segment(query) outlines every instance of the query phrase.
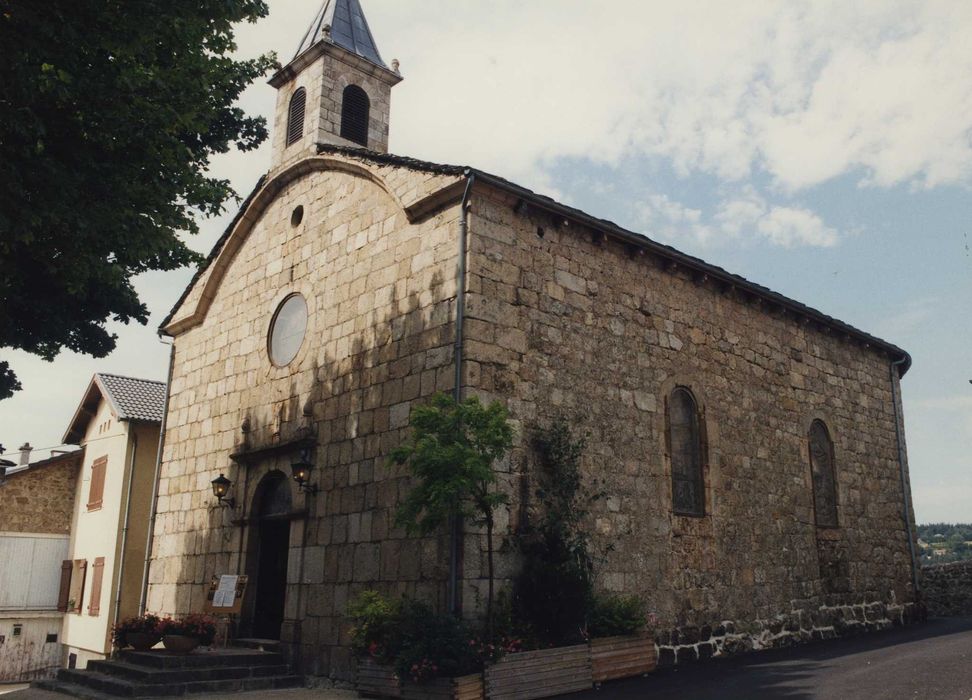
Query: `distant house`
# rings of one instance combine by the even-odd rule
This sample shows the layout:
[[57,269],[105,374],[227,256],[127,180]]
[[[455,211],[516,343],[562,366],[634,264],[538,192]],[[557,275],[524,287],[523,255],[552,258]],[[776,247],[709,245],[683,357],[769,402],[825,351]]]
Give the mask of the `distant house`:
[[74,502],[69,552],[62,564],[58,603],[65,613],[62,630],[64,661],[68,667],[85,668],[89,660],[105,658],[111,651],[110,630],[116,620],[137,614],[143,583],[145,556],[160,425],[164,408],[164,383],[101,373],[94,375],[62,440],[84,447],[79,484]]
[[69,538],[79,470],[84,454],[80,451],[59,454],[30,463],[31,449],[28,443],[22,448],[19,462],[5,462],[0,484],[0,570],[0,682],[25,681],[49,675],[61,662],[59,638],[63,614],[58,608],[59,571],[69,549]]

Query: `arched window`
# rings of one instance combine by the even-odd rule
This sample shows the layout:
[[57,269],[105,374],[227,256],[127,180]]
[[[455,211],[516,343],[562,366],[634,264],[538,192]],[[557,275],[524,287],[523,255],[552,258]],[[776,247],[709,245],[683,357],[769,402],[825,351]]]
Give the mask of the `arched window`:
[[673,510],[678,515],[700,516],[704,514],[703,450],[698,405],[691,391],[684,387],[676,387],[668,398],[667,413],[669,448],[672,473],[672,488]]
[[823,527],[834,527],[838,526],[835,470],[833,444],[826,425],[820,420],[814,420],[809,430],[809,449],[812,475],[815,518],[817,525]]
[[306,106],[306,90],[302,87],[296,90],[291,99],[288,114],[288,122],[286,140],[286,145],[288,146],[298,141],[302,138],[304,131],[304,125]]
[[367,148],[369,125],[370,101],[365,91],[357,85],[348,85],[343,93],[341,129],[340,133],[342,137]]

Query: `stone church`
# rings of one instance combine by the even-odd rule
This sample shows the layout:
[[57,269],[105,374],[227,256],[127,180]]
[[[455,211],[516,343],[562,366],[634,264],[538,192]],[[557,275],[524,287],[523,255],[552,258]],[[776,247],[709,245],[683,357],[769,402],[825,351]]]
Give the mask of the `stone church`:
[[[326,0],[292,60],[269,81],[278,93],[271,164],[161,327],[173,344],[147,603],[150,612],[201,611],[213,574],[247,574],[250,581],[239,620],[239,635],[281,639],[302,673],[346,677],[351,673],[346,602],[367,587],[473,610],[485,591],[484,536],[468,526],[458,539],[408,537],[392,518],[409,481],[387,457],[406,434],[411,408],[439,391],[502,400],[516,422],[520,443],[500,476],[514,501],[500,516],[499,538],[515,529],[530,473],[526,429],[563,415],[589,436],[584,469],[603,480],[608,494],[591,515],[596,539],[616,545],[601,568],[602,587],[643,597],[658,618],[657,639],[664,661],[672,662],[901,624],[918,614],[911,505],[899,386],[911,358],[902,349],[730,272],[474,168],[424,162],[387,153],[391,90],[402,79],[396,62],[383,61],[357,0]],[[222,474],[231,484],[218,504],[210,482]],[[516,564],[503,554],[498,566],[505,578]]]

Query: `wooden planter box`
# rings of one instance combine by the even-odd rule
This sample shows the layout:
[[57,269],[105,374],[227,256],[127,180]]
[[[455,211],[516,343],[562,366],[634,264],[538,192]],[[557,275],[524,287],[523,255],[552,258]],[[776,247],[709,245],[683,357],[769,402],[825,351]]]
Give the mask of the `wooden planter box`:
[[402,700],[483,700],[484,694],[483,677],[479,673],[455,678],[439,678],[429,683],[419,684],[405,683],[402,688]]
[[372,697],[393,698],[402,698],[401,687],[398,676],[393,667],[379,664],[369,659],[359,659],[356,664],[355,675],[355,688],[359,694]]
[[590,651],[593,682],[599,684],[605,681],[641,675],[654,671],[657,664],[657,655],[654,638],[644,635],[622,636],[594,639],[590,640]]
[[528,700],[590,689],[593,685],[591,669],[590,646],[585,644],[508,655],[485,670],[485,682],[486,696],[492,700]]

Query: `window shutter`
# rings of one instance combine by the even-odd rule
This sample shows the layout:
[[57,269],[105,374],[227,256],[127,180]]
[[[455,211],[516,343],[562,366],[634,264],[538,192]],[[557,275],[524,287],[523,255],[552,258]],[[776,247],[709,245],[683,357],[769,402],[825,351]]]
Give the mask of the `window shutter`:
[[370,116],[370,101],[366,92],[360,87],[356,85],[348,85],[343,93],[341,131],[340,136],[367,148]]
[[68,602],[70,595],[70,587],[73,564],[73,560],[62,560],[60,579],[57,607],[58,612],[67,612],[68,608]]
[[286,145],[289,146],[303,138],[304,128],[306,105],[306,91],[302,86],[292,96],[289,107]]
[[104,567],[104,557],[99,557],[94,560],[92,585],[88,610],[90,616],[97,616],[100,612],[100,601],[102,593],[102,586]]
[[105,477],[107,462],[107,455],[97,459],[92,465],[91,479],[89,487],[89,496],[87,506],[88,511],[102,508],[105,481]]

